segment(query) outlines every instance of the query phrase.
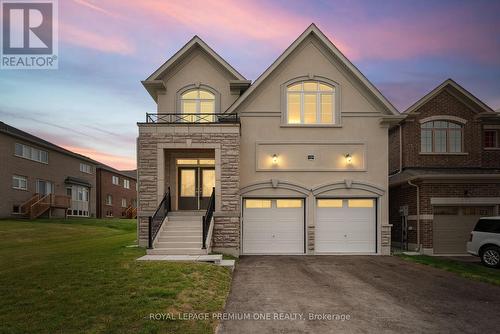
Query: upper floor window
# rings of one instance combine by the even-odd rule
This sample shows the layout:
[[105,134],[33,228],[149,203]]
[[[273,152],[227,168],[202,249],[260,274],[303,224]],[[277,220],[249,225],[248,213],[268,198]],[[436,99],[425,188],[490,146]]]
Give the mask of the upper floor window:
[[421,125],[421,153],[459,153],[463,151],[463,126],[459,124],[448,121],[429,121]]
[[184,122],[212,122],[214,116],[210,115],[198,115],[201,114],[215,114],[215,95],[211,92],[207,90],[201,89],[193,89],[185,92],[181,95],[180,100],[181,112],[184,114],[194,114],[185,117]]
[[126,179],[123,180],[124,188],[129,189],[130,189],[130,180]]
[[119,177],[117,176],[112,176],[112,183],[115,185],[119,185]]
[[335,87],[318,81],[302,81],[304,82],[295,83],[287,87],[286,94],[287,103],[286,124],[335,124]]
[[90,165],[82,163],[80,163],[80,171],[85,173],[92,174],[92,167]]
[[500,133],[500,129],[486,129],[488,130],[484,130],[484,148],[500,148],[500,141],[499,137]]
[[15,143],[15,154],[16,156],[35,161],[43,163],[48,164],[48,152],[33,147],[18,143]]

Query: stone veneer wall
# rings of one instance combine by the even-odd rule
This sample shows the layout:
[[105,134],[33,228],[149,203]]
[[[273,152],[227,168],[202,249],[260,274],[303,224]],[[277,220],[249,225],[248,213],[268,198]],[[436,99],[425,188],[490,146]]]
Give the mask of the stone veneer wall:
[[140,246],[147,246],[148,238],[148,217],[153,214],[162,196],[159,192],[158,186],[165,178],[164,174],[158,173],[163,164],[161,160],[163,149],[174,148],[196,149],[203,148],[214,149],[216,161],[216,211],[214,215],[214,227],[212,241],[212,248],[230,252],[236,255],[239,253],[239,227],[240,217],[239,182],[239,164],[240,130],[239,124],[198,124],[194,125],[182,124],[169,125],[165,124],[139,124],[138,153],[138,238]]

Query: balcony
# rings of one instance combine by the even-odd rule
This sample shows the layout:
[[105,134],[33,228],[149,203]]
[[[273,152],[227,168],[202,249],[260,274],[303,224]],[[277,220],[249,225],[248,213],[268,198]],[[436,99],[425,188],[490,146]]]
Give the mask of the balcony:
[[214,124],[227,123],[232,124],[239,123],[239,118],[237,114],[225,114],[203,113],[146,113],[146,123],[161,124]]

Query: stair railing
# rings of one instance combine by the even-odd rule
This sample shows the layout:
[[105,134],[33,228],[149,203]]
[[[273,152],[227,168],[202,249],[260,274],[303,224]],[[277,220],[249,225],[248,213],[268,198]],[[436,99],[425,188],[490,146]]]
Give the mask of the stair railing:
[[30,199],[20,205],[19,210],[22,214],[29,216],[30,212],[31,206],[41,198],[40,194],[36,193],[30,198]]
[[202,238],[202,249],[206,249],[207,242],[207,238],[209,231],[215,208],[215,188],[213,188],[212,191],[211,197],[210,197],[206,213],[203,217],[202,220],[202,229],[203,233]]
[[171,204],[170,187],[168,187],[167,191],[164,196],[158,207],[153,215],[149,217],[148,222],[148,248],[151,249],[153,248],[153,242],[161,228],[162,225],[168,213],[171,209]]
[[49,209],[50,209],[51,205],[51,194],[47,194],[31,205],[30,210],[30,219],[34,219],[38,217]]

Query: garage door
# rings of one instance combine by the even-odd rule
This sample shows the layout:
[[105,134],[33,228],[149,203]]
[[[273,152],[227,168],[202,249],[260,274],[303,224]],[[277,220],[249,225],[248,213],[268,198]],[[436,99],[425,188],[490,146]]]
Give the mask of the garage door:
[[244,254],[303,254],[305,249],[304,244],[304,203],[303,199],[244,199],[242,238],[242,250]]
[[372,253],[376,252],[376,207],[374,199],[318,199],[315,232],[315,248],[316,252],[325,252]]
[[434,214],[433,239],[433,252],[436,254],[463,254],[467,253],[466,248],[466,243],[468,240],[471,232],[480,217],[491,216],[494,214],[494,207],[445,207],[435,206],[433,209]]

